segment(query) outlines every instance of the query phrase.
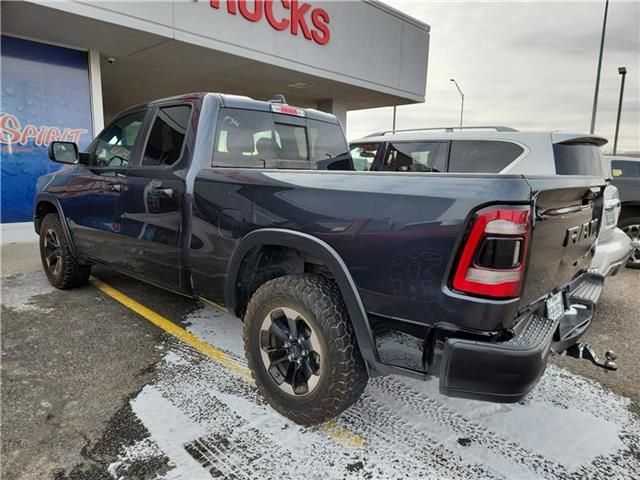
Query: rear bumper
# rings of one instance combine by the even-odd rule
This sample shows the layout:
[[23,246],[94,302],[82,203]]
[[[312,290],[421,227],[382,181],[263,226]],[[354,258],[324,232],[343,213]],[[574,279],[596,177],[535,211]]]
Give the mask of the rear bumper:
[[444,395],[506,403],[516,402],[522,399],[535,385],[544,371],[554,334],[559,322],[533,315],[521,321],[522,330],[508,342],[500,343],[490,343],[456,339],[450,339],[446,342],[440,376],[440,392]]
[[632,251],[630,238],[619,228],[615,228],[605,240],[598,239],[594,256],[589,269],[596,271],[602,275],[606,276],[616,274],[621,267],[625,265]]
[[565,288],[566,296],[566,306],[565,315],[557,321],[545,317],[544,301],[535,311],[529,313],[517,323],[513,330],[513,338],[503,342],[486,342],[452,338],[446,340],[440,365],[439,384],[441,393],[448,396],[469,398],[504,403],[516,402],[524,398],[537,383],[546,367],[549,352],[560,352],[575,344],[588,329],[603,285],[603,277],[595,274],[584,274]]

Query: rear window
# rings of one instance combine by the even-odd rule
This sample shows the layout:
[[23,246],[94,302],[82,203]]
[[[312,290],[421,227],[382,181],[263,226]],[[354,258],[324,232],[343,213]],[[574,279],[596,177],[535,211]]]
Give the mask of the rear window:
[[640,161],[635,162],[631,161],[611,160],[611,171],[612,177],[617,178],[640,178]]
[[456,172],[485,173],[498,173],[515,160],[525,151],[521,146],[511,142],[505,141],[473,140],[457,140],[452,142],[449,160],[449,172]]
[[292,116],[289,124],[285,115],[275,115],[268,112],[223,108],[220,112],[216,132],[216,139],[213,160],[213,166],[263,168],[333,168],[329,164],[338,160],[346,160],[346,169],[351,169],[351,162],[348,147],[340,125]]
[[604,167],[600,148],[594,145],[588,144],[553,144],[556,173],[559,175],[585,175],[590,176],[609,177]]
[[342,128],[338,125],[320,121],[309,119],[307,121],[307,129],[311,160],[315,163],[343,156],[349,154],[349,150]]

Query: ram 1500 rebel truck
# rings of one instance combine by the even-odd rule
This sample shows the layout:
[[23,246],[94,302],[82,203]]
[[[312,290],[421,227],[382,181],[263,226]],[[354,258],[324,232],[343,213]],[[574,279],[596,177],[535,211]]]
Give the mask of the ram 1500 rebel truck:
[[518,402],[534,387],[545,368],[548,355],[575,345],[589,326],[604,279],[587,271],[603,210],[603,178],[447,173],[355,172],[343,131],[335,116],[309,109],[294,108],[280,101],[264,102],[238,96],[204,93],[159,100],[131,108],[115,117],[82,154],[74,143],[51,142],[50,158],[69,165],[39,179],[33,215],[45,273],[53,285],[64,290],[87,282],[93,264],[106,264],[130,276],[173,291],[220,304],[244,321],[245,353],[259,391],[277,411],[301,424],[316,424],[335,416],[358,399],[370,377],[389,373],[417,377],[438,376],[442,394],[501,402]]

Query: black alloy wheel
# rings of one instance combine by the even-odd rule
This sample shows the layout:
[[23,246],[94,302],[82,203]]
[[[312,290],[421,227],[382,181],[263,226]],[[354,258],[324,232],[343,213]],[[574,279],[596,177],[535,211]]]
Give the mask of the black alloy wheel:
[[306,395],[314,391],[318,384],[320,377],[322,365],[322,348],[316,333],[301,313],[291,308],[285,307],[279,307],[268,313],[263,320],[260,335],[261,358],[264,366],[271,378],[280,389],[291,396]]
[[52,274],[58,276],[62,269],[62,255],[60,241],[55,231],[51,228],[46,231],[44,238],[44,258],[47,267]]

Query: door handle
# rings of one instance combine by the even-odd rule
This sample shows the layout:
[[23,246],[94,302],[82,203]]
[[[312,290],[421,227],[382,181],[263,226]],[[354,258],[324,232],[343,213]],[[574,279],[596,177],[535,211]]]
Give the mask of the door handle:
[[107,190],[114,192],[121,192],[122,190],[122,185],[118,183],[113,183],[115,184],[108,184],[107,186]]
[[168,198],[173,198],[174,192],[173,188],[156,187],[154,189],[153,187],[153,192],[159,196],[165,197]]

